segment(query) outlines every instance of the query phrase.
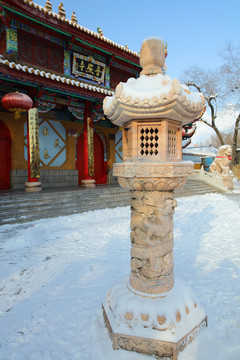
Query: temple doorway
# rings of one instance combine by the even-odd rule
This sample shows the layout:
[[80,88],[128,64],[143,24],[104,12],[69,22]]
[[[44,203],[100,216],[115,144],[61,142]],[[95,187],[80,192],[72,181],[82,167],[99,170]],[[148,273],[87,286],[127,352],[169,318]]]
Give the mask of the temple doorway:
[[10,179],[11,159],[11,136],[10,132],[8,128],[4,123],[0,121],[0,189],[9,189],[10,187]]
[[[95,133],[94,134],[94,163],[95,175],[94,177],[96,184],[105,184],[107,181],[107,163],[104,159],[104,146],[102,141],[99,135]],[[77,146],[76,153],[77,151],[76,169],[78,169],[79,186],[80,184],[81,186],[81,182],[84,178],[83,156],[83,134],[81,134],[77,142]]]

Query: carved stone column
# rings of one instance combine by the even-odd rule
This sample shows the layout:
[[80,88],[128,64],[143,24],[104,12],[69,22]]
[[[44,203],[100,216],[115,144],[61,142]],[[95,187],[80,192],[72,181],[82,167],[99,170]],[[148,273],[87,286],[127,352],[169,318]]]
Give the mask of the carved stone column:
[[173,220],[172,216],[176,205],[176,201],[173,197],[173,192],[147,191],[131,191],[130,197],[131,211],[131,240],[132,244],[131,257],[131,267],[130,284],[133,289],[149,294],[159,294],[167,292],[171,290],[174,284],[173,253]]
[[121,83],[117,86],[115,97],[104,99],[104,112],[115,124],[123,127],[123,163],[114,164],[113,174],[118,177],[119,184],[130,191],[131,219],[130,223],[131,233],[131,269],[130,276],[114,285],[109,291],[103,304],[104,319],[112,340],[114,349],[120,348],[144,353],[164,358],[177,359],[178,353],[195,338],[201,328],[206,326],[207,320],[203,310],[188,285],[174,275],[173,244],[173,214],[177,203],[174,199],[174,190],[184,185],[188,176],[193,172],[193,162],[182,162],[181,136],[182,126],[192,121],[200,115],[204,107],[204,98],[198,94],[190,95],[190,91],[181,85],[176,79],[172,80],[164,75],[161,70],[164,66],[164,43],[158,39],[144,41],[141,51],[141,56],[146,56],[145,61],[140,61],[143,65],[143,72],[139,79],[129,79],[126,84]]
[[193,172],[193,165],[190,163],[152,163],[131,162],[133,163],[114,164],[114,175],[118,177],[119,184],[124,188],[130,190],[131,220],[130,226],[132,231],[130,236],[132,245],[131,256],[131,264],[130,287],[134,290],[148,294],[161,294],[171,290],[174,284],[173,255],[173,214],[177,203],[174,199],[174,189],[184,185],[188,176]]

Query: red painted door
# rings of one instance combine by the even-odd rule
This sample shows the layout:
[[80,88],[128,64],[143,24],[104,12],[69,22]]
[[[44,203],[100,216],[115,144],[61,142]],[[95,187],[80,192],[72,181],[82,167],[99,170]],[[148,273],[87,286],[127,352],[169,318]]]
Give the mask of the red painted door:
[[11,137],[10,132],[6,125],[1,122],[0,123],[0,189],[9,189],[10,187],[10,178],[11,158]]
[[[107,164],[104,160],[104,147],[101,139],[98,135],[94,133],[94,162],[95,174],[94,178],[96,182],[96,184],[103,184],[107,182]],[[83,135],[81,135],[78,140],[77,145],[77,153],[76,168],[78,169],[79,185],[81,185],[81,181],[84,177],[83,158]]]

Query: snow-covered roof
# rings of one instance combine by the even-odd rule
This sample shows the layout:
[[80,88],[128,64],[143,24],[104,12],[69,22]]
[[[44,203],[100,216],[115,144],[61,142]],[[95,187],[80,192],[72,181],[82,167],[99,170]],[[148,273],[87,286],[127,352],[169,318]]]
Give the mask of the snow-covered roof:
[[117,125],[121,126],[126,122],[132,119],[138,118],[146,118],[146,112],[148,118],[162,118],[166,117],[173,120],[181,121],[183,125],[187,124],[200,117],[205,109],[205,101],[204,96],[200,93],[190,91],[187,86],[181,85],[179,79],[173,79],[160,73],[154,76],[141,75],[138,79],[131,78],[125,83],[120,83],[116,88],[115,96],[104,98],[104,109],[105,115],[113,121]]
[[123,46],[115,42],[114,42],[106,37],[101,33],[97,33],[88,29],[87,28],[80,25],[75,21],[67,19],[66,18],[65,16],[62,16],[48,9],[47,8],[35,3],[31,0],[23,0],[24,2],[25,3],[53,17],[54,18],[56,18],[61,21],[67,23],[72,26],[89,34],[99,39],[126,52],[139,58],[139,54],[138,53],[131,50],[126,46]]
[[210,145],[211,146],[188,147],[184,149],[183,150],[183,154],[186,155],[206,156],[216,156],[217,152],[217,149],[214,147]]
[[72,79],[66,78],[68,77],[58,75],[29,66],[16,63],[12,61],[11,63],[8,59],[4,59],[3,55],[0,55],[0,64],[8,66],[10,68],[15,69],[21,72],[32,74],[37,76],[45,78],[70,85],[81,88],[89,90],[107,95],[112,95],[115,93],[100,86],[97,86],[93,84],[90,84]]

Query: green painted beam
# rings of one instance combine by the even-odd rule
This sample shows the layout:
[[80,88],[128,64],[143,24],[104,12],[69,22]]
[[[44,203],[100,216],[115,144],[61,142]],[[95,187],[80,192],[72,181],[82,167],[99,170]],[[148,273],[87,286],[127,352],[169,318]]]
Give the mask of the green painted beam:
[[[6,79],[4,76],[0,75],[0,79],[7,81],[32,87],[37,88],[40,86],[38,85],[37,85],[26,83],[22,81],[15,79]],[[52,89],[44,86],[42,89],[45,90],[55,93],[56,93],[64,95],[71,96],[72,94],[67,92],[56,89]],[[90,99],[84,96],[76,94],[76,95],[74,94],[73,96],[79,99],[88,100],[94,102],[98,101],[100,99]]]
[[29,84],[25,82],[18,80],[14,79],[10,79],[5,77],[1,75],[0,74],[0,79],[2,79],[6,81],[12,82],[25,85],[26,86],[34,87],[38,87],[38,86],[33,84]]
[[[64,91],[52,89],[47,87],[44,87],[43,89],[54,93],[57,92],[59,94],[67,95],[68,96],[72,95],[73,94]],[[96,102],[97,99],[90,99],[81,95],[73,95],[73,96],[78,98],[81,99],[90,101],[95,102]]]

